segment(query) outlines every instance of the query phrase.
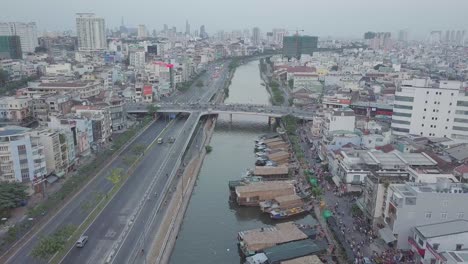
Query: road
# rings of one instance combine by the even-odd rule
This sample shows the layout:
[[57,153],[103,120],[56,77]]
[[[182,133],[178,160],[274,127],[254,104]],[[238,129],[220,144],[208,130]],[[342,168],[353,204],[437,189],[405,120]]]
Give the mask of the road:
[[[177,120],[172,127],[167,130],[167,134],[176,138],[174,144],[165,143],[150,150],[142,160],[132,176],[85,232],[89,237],[89,242],[83,249],[71,248],[61,263],[103,263],[107,261],[111,263],[140,263],[144,261],[161,222],[165,212],[164,194],[169,190],[168,197],[169,199],[171,187],[177,183],[173,180],[176,176],[176,172],[192,133],[198,133],[195,129],[200,113],[192,113],[187,120]],[[220,71],[219,78],[213,79],[209,76],[201,76],[207,78],[203,88],[193,87],[185,93],[173,98],[165,99],[184,103],[207,102],[219,89],[223,87],[228,75],[226,64]],[[143,253],[141,249],[147,249]]]
[[106,194],[112,187],[111,181],[105,179],[113,168],[128,168],[123,159],[131,150],[133,146],[140,145],[149,146],[167,125],[163,120],[155,122],[145,131],[124,151],[113,161],[107,169],[100,172],[90,183],[86,188],[72,199],[69,203],[45,224],[41,230],[20,247],[13,248],[13,255],[4,262],[9,263],[42,263],[31,257],[30,253],[37,243],[40,237],[53,233],[59,227],[72,224],[77,225],[81,224],[90,212],[83,206],[95,202],[98,194]]
[[[173,144],[167,143],[159,144],[149,150],[127,182],[85,232],[89,237],[89,242],[83,249],[72,248],[61,263],[105,263],[114,247],[118,250],[119,255],[114,259],[118,260],[130,257],[134,247],[139,247],[133,241],[147,232],[145,222],[149,220],[151,215],[162,202],[163,189],[170,175],[172,176],[178,156],[182,155],[185,143],[184,128],[188,126],[193,126],[193,123],[186,124],[186,119],[178,118],[166,132],[166,138],[170,135],[177,139]],[[124,229],[129,225],[130,231]],[[125,242],[123,247],[119,241]],[[132,263],[125,261],[124,263]]]

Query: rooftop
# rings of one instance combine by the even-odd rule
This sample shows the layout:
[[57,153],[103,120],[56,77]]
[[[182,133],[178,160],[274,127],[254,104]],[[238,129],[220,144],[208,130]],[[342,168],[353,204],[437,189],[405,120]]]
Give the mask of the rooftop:
[[292,182],[290,181],[271,181],[267,182],[254,182],[244,186],[240,186],[236,187],[236,193],[241,194],[239,193],[252,192],[259,192],[272,191],[292,188],[294,191],[294,186]]
[[323,241],[319,240],[315,240],[305,239],[307,240],[296,241],[280,245],[266,249],[265,252],[266,256],[268,257],[269,263],[276,263],[280,261],[289,260],[304,256],[321,253],[327,249],[327,244]]
[[416,226],[414,229],[427,239],[430,238],[444,236],[451,235],[468,232],[468,220],[460,219],[456,220],[438,223],[419,226]]
[[239,236],[242,240],[249,251],[255,251],[263,249],[267,247],[274,245],[291,241],[306,239],[307,235],[300,230],[293,222],[287,222],[285,223],[278,224],[274,227],[262,228],[239,232]]
[[285,261],[282,261],[281,264],[320,264],[324,263],[315,255],[311,255],[313,256],[306,256],[293,259]]
[[1,127],[0,130],[0,137],[12,136],[15,135],[22,134],[30,129],[24,127],[16,126],[8,126],[4,127]]
[[277,175],[281,175],[288,174],[288,167],[284,166],[272,167],[262,166],[264,167],[257,166],[254,171],[254,175],[261,176]]

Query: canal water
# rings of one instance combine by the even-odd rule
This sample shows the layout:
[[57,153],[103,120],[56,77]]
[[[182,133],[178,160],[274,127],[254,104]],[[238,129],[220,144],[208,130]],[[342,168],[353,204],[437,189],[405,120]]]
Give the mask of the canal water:
[[[201,263],[206,264],[237,264],[242,263],[237,246],[237,235],[239,231],[275,224],[267,215],[261,214],[259,208],[241,207],[229,202],[229,196],[228,181],[240,178],[247,168],[253,168],[255,159],[254,148],[254,140],[263,134],[270,132],[267,117],[234,115],[232,124],[230,124],[228,116],[220,116],[218,120],[210,145],[214,148],[212,152],[206,156],[190,201],[174,250],[170,259],[171,264]],[[224,102],[228,103],[270,104],[269,95],[262,83],[259,71],[259,61],[253,61],[237,68],[229,90],[229,96]],[[293,219],[305,223],[313,221],[310,215]]]

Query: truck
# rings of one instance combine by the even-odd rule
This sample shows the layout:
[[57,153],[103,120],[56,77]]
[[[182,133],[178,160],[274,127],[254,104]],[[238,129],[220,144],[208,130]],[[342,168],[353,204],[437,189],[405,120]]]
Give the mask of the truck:
[[163,142],[163,138],[158,138],[157,141],[158,144],[162,144]]

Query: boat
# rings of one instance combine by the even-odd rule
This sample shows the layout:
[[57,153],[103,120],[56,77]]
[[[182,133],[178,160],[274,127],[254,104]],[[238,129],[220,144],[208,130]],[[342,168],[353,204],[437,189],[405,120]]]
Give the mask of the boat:
[[294,208],[283,210],[277,210],[275,209],[270,211],[270,218],[273,219],[277,220],[284,219],[294,216],[298,215],[309,212],[302,207],[296,207]]
[[257,152],[254,154],[258,157],[262,157],[267,155],[267,153],[265,152]]
[[255,165],[258,166],[264,166],[266,165],[266,161],[263,159],[260,158],[256,160]]
[[277,163],[273,161],[269,160],[268,160],[265,165],[265,166],[272,167],[277,167]]

